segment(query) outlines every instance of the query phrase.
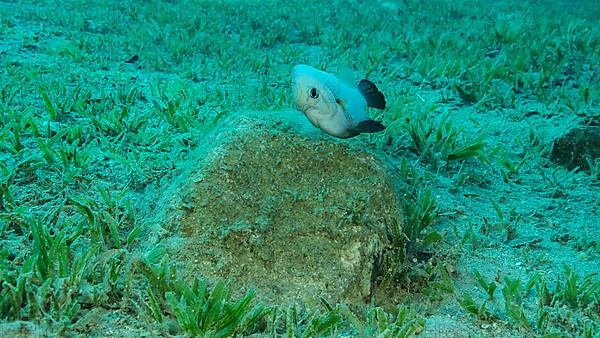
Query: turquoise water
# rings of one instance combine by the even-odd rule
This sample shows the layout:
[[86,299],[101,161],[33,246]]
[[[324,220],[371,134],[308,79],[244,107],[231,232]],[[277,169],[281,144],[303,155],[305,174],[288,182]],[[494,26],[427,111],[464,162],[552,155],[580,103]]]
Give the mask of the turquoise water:
[[[0,336],[262,336],[351,337],[355,336],[500,337],[542,336],[593,337],[599,336],[600,137],[598,71],[600,60],[599,5],[591,1],[512,2],[410,1],[194,1],[27,1],[0,3]],[[299,63],[315,70],[293,73]]]

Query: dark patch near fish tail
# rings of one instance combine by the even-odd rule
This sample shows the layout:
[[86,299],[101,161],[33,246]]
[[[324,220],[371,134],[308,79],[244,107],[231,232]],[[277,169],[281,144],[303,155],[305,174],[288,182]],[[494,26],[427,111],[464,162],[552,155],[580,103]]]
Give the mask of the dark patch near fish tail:
[[359,91],[364,97],[367,102],[367,106],[378,109],[384,109],[386,105],[386,101],[384,96],[382,92],[378,90],[375,84],[368,80],[364,79],[359,82],[358,87],[357,87]]
[[373,133],[382,131],[386,129],[386,128],[381,122],[373,120],[366,120],[360,122],[352,129],[352,133],[356,133],[356,135],[360,134],[361,133]]

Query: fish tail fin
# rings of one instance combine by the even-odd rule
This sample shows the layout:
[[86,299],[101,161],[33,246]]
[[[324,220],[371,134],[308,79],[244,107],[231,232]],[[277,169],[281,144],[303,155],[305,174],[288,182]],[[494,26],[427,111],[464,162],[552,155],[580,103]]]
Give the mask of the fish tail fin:
[[367,102],[367,106],[378,109],[384,109],[386,105],[385,97],[384,97],[383,93],[379,91],[375,84],[368,80],[364,79],[359,82],[357,87],[359,91],[363,96]]
[[368,119],[370,120],[365,120],[358,123],[351,131],[357,135],[361,133],[373,133],[382,131],[386,128],[381,122]]

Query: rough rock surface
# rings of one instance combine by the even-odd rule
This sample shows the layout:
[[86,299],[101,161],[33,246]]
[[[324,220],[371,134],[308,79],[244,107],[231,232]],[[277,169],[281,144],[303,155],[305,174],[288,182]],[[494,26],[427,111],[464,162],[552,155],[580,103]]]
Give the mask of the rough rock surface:
[[600,156],[600,125],[591,125],[573,129],[565,135],[554,142],[551,158],[551,160],[560,165],[564,166],[570,170],[578,167],[589,172],[591,166]]
[[343,301],[356,303],[367,299],[371,291],[371,277],[374,263],[387,243],[386,225],[396,222],[402,223],[402,214],[392,180],[383,163],[370,154],[328,137],[305,136],[295,128],[263,123],[255,119],[247,118],[234,121],[235,129],[211,136],[213,145],[191,162],[190,167],[166,194],[172,194],[166,218],[181,237],[171,240],[170,257],[191,276],[228,279],[233,283],[233,289],[241,293],[250,288],[256,290],[258,299],[279,304],[294,302],[311,302],[323,297],[333,303]]

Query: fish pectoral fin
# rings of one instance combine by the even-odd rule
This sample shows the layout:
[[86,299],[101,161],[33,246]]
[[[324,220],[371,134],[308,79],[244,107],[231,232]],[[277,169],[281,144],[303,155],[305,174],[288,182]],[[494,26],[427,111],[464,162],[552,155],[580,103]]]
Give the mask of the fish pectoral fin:
[[386,127],[380,122],[378,121],[372,120],[368,119],[370,120],[365,120],[360,122],[350,130],[352,133],[357,135],[363,133],[373,133],[385,130]]
[[367,106],[378,109],[384,109],[386,105],[385,97],[384,97],[383,93],[379,91],[375,84],[368,80],[364,79],[359,82],[358,87],[357,87],[359,91],[363,96],[367,102]]

